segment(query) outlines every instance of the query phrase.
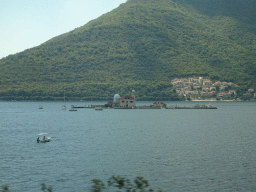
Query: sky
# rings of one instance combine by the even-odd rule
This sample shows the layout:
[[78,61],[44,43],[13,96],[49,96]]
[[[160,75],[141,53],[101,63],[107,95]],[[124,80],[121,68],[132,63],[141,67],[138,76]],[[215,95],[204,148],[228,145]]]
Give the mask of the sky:
[[39,45],[54,37],[70,31],[87,23],[116,8],[121,4],[126,2],[126,0],[6,0],[4,1],[0,1],[0,59],[9,55],[14,54]]

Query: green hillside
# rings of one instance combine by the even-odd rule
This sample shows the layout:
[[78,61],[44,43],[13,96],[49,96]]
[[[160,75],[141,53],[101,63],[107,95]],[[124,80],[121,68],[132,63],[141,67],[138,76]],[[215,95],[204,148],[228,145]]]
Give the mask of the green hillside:
[[[115,93],[126,94],[135,88],[138,99],[165,99],[178,100],[177,96],[173,90],[170,80],[176,77],[185,76],[202,76],[216,80],[230,81],[240,85],[243,89],[250,88],[256,89],[256,64],[256,34],[253,25],[255,21],[251,17],[254,13],[249,14],[255,1],[249,1],[243,6],[233,3],[231,7],[217,4],[223,1],[216,1],[215,8],[210,12],[204,11],[211,6],[207,3],[215,1],[187,0],[174,1],[168,0],[129,0],[112,11],[70,32],[51,39],[37,47],[29,49],[17,54],[9,56],[0,60],[1,69],[0,74],[0,99],[61,99],[65,88],[67,99],[111,99]],[[238,0],[234,0],[231,2],[239,2]],[[220,12],[218,6],[222,8]],[[239,15],[235,15],[236,10]]]

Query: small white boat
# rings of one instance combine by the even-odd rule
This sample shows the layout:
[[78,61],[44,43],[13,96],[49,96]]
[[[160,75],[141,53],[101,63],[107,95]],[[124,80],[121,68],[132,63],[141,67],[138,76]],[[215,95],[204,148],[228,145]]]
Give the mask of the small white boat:
[[77,111],[77,110],[73,108],[68,111]]
[[[45,135],[49,133],[39,133],[41,134],[37,134],[39,137],[37,139],[37,143],[41,143],[50,142],[51,137],[46,137]],[[42,136],[44,137],[42,138],[40,138],[41,135]]]
[[95,110],[102,110],[104,109],[100,107],[96,107],[98,108],[95,108]]
[[43,106],[39,106],[39,109],[43,109]]
[[62,106],[62,110],[66,110],[67,107],[65,105],[65,90],[64,92],[64,105]]

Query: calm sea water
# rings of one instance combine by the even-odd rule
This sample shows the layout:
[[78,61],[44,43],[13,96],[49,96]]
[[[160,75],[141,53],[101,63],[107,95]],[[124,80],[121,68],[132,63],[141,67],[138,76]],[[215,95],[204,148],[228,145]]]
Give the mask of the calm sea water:
[[[160,189],[166,192],[171,191],[256,191],[256,102],[212,102],[212,106],[217,106],[218,110],[174,110],[160,109],[148,110],[144,109],[126,110],[105,109],[101,111],[96,111],[92,109],[79,109],[75,112],[61,110],[62,102],[0,102],[0,186],[5,184],[9,186],[10,191],[23,192],[29,192],[40,191],[40,184],[44,182],[47,186],[51,185],[56,192],[88,191],[92,184],[91,180],[95,178],[102,180],[105,184],[112,175],[120,175],[132,180],[137,176],[141,176],[148,180],[152,189]],[[48,132],[52,142],[46,143],[36,143],[37,133]],[[173,105],[186,106],[193,106],[197,103],[189,102],[166,102],[169,106]],[[82,106],[90,104],[85,102],[66,102],[67,106],[75,105]],[[145,105],[152,102],[137,102],[137,105]],[[43,109],[39,109],[39,105],[43,105]]]

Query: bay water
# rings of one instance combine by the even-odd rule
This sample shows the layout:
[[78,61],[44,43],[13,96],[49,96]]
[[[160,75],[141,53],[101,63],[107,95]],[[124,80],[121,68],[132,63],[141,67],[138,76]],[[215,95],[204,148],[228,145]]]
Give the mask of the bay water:
[[[152,189],[160,189],[165,192],[174,191],[256,191],[256,102],[212,102],[218,109],[207,110],[203,109],[194,110],[190,109],[105,109],[101,111],[82,108],[74,112],[68,111],[71,105],[83,106],[91,104],[91,102],[66,102],[67,110],[61,110],[62,102],[0,102],[0,186],[8,185],[10,191],[21,192],[31,192],[40,191],[41,183],[51,186],[55,192],[89,191],[92,184],[91,180],[95,178],[102,180],[106,184],[109,177],[119,175],[132,180],[137,176],[142,176],[148,181]],[[48,143],[36,143],[38,133],[47,133],[52,140]],[[166,101],[167,106],[177,105],[182,106],[195,106],[196,102],[176,102]],[[147,105],[153,102],[137,102],[136,105]],[[107,103],[100,101],[92,104],[102,104]],[[210,104],[207,102],[201,102],[198,104]],[[43,109],[38,108],[42,105]]]

